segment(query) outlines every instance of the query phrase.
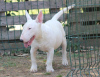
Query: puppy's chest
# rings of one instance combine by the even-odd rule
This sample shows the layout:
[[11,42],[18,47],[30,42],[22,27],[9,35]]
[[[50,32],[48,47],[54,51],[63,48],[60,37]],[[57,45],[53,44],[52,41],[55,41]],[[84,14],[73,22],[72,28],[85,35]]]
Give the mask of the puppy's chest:
[[35,43],[36,45],[36,46],[39,50],[47,52],[49,48],[49,44],[48,41],[43,41],[39,40],[41,41],[35,41],[34,45]]

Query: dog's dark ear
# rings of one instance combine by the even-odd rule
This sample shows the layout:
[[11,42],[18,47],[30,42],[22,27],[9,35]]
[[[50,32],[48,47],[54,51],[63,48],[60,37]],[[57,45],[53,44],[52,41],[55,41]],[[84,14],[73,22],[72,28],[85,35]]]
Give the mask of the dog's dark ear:
[[26,9],[25,13],[27,20],[28,22],[28,20],[32,20],[32,19],[28,13]]
[[41,10],[36,18],[36,22],[38,23],[42,23],[43,21],[43,15],[42,10]]

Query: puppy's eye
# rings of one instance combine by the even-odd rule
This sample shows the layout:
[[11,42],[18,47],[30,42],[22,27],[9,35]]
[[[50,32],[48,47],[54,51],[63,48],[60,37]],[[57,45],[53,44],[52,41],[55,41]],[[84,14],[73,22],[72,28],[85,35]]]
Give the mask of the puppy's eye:
[[31,28],[28,28],[29,31]]

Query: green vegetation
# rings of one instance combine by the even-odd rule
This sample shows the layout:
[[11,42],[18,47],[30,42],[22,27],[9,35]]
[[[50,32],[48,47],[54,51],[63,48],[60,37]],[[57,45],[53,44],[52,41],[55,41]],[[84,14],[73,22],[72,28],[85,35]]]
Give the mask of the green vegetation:
[[[25,10],[19,10],[17,11],[7,11],[6,14],[8,16],[20,16],[25,15]],[[38,9],[33,9],[31,10],[29,10],[29,14],[31,15],[34,14],[32,15],[37,15],[38,13]],[[44,11],[43,12],[43,14],[49,14],[49,9],[39,9],[40,10]]]
[[16,63],[15,63],[11,61],[7,61],[9,62],[4,62],[2,66],[5,67],[12,67],[16,66]]
[[45,59],[41,56],[37,56],[38,59]]
[[46,59],[43,59],[43,62],[46,62]]
[[57,75],[59,76],[55,76],[58,77],[62,77],[62,75]]
[[51,73],[47,72],[45,73],[43,74],[45,75],[51,75]]

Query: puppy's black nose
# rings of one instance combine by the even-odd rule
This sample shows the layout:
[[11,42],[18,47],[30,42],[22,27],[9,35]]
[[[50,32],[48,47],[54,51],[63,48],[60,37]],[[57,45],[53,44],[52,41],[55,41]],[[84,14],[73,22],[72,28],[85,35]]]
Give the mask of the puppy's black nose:
[[20,42],[23,42],[22,38],[21,40],[20,38]]

